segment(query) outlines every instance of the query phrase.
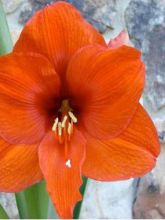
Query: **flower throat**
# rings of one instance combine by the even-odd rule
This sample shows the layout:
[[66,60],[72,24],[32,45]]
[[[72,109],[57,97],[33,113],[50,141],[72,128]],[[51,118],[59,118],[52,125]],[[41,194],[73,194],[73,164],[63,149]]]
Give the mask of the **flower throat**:
[[69,101],[65,99],[64,99],[61,104],[61,106],[59,110],[58,111],[58,117],[55,118],[52,128],[52,131],[55,132],[55,136],[59,143],[60,144],[64,144],[65,150],[65,158],[66,162],[65,165],[70,168],[71,168],[71,160],[67,158],[68,154],[68,149],[72,134],[73,134],[74,124],[77,123],[77,119],[75,115],[74,116],[73,111],[69,104]]

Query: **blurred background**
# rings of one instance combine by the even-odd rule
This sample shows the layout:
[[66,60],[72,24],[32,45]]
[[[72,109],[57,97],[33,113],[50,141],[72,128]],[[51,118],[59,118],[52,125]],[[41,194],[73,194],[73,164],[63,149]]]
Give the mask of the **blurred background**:
[[[78,8],[86,19],[96,27],[104,36],[107,41],[114,37],[124,29],[128,30],[131,43],[142,51],[144,61],[147,68],[147,75],[146,86],[142,100],[143,104],[148,111],[154,122],[157,128],[161,144],[161,153],[158,159],[156,167],[152,172],[141,178],[137,179],[131,179],[126,181],[109,183],[103,182],[90,181],[88,185],[82,209],[81,218],[101,218],[118,219],[122,218],[127,219],[137,218],[142,219],[148,218],[155,219],[161,219],[165,218],[165,0],[67,0]],[[17,40],[22,29],[27,20],[32,16],[35,11],[54,1],[50,0],[2,0],[4,7],[13,41],[14,42]],[[15,200],[12,194],[0,193],[0,202],[8,212],[11,218],[17,218],[18,214],[15,205]]]

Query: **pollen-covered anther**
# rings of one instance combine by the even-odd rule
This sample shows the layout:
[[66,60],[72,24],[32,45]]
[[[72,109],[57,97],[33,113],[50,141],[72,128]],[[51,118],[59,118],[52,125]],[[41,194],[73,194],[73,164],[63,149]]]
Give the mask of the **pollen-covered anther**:
[[76,122],[78,121],[75,115],[70,111],[66,113],[61,117],[61,121],[60,122],[59,117],[55,118],[54,123],[52,127],[52,131],[55,132],[56,137],[59,143],[62,144],[71,140],[71,137],[73,133],[74,127],[74,123],[78,123]]
[[52,131],[56,131],[58,124],[59,119],[57,117],[54,121],[54,123],[52,127]]
[[61,136],[62,136],[62,123],[60,121],[58,124],[58,135]]
[[68,113],[70,117],[74,123],[78,123],[76,122],[78,121],[75,115],[70,111]]

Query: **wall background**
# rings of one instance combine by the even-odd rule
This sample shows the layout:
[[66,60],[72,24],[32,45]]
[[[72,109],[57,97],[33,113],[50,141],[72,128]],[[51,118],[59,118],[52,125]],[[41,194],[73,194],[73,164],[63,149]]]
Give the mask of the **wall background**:
[[[108,41],[110,37],[114,37],[123,29],[127,28],[131,41],[135,47],[139,48],[142,52],[144,61],[147,67],[147,79],[146,86],[143,97],[143,104],[150,114],[154,121],[158,131],[161,143],[162,150],[155,169],[147,175],[139,179],[131,179],[126,181],[106,183],[91,181],[88,185],[87,191],[83,205],[81,218],[108,218],[112,219],[125,218],[129,219],[136,218],[165,218],[165,130],[165,0],[77,0],[67,0],[76,6],[88,20],[91,23],[104,35]],[[16,41],[24,24],[32,15],[37,10],[53,0],[3,0],[4,5],[12,37],[14,42]],[[12,218],[18,217],[13,194],[0,193],[0,202],[6,209]]]

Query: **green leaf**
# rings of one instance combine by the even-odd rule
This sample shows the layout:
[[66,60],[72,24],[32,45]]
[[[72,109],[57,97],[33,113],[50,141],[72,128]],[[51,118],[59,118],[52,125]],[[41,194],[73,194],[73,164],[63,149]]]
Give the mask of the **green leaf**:
[[[79,202],[78,202],[75,207],[73,217],[73,219],[78,219],[80,215],[82,205],[83,201],[83,200]],[[83,197],[84,197],[87,185],[88,179],[89,178],[83,177],[83,183],[80,189],[80,191]]]
[[3,8],[3,6],[1,0],[0,1],[0,55],[1,55],[11,52],[13,46],[9,30],[5,14]]
[[18,193],[15,194],[16,198],[16,201],[19,213],[21,219],[47,219],[47,216],[48,218],[51,213],[51,218],[57,218],[57,216],[53,210],[52,209],[50,214],[49,213],[50,205],[50,201],[49,196],[45,188],[45,182],[43,181],[39,183],[34,185],[27,189],[22,192]]
[[0,205],[0,219],[9,219],[9,217],[3,207]]

